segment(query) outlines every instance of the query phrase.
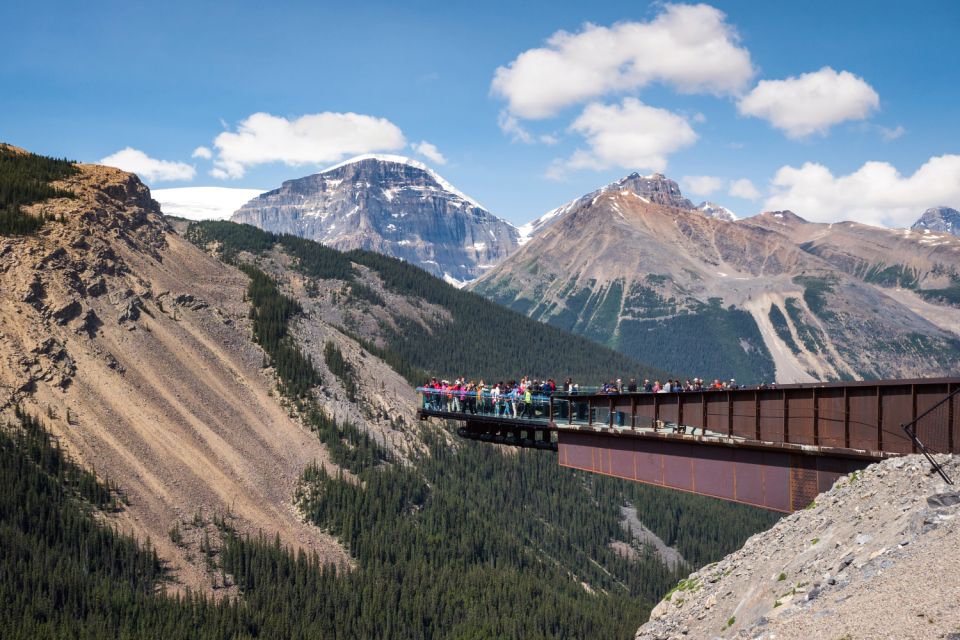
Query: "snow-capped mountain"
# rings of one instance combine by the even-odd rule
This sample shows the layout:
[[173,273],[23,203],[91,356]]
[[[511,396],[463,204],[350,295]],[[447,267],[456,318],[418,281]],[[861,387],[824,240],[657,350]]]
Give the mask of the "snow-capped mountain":
[[696,208],[706,216],[709,217],[730,222],[736,221],[738,218],[732,211],[721,205],[708,201],[704,201]]
[[912,227],[913,230],[942,233],[948,233],[956,236],[960,236],[960,211],[949,207],[942,206],[927,209]]
[[512,253],[519,245],[519,233],[517,228],[489,212],[476,201],[459,191],[422,163],[401,156],[385,155],[366,155],[350,159],[314,175],[284,182],[281,187],[250,200],[233,215],[232,221],[251,224],[273,232],[293,234],[312,239],[341,250],[366,249],[403,259],[455,284],[473,280]]

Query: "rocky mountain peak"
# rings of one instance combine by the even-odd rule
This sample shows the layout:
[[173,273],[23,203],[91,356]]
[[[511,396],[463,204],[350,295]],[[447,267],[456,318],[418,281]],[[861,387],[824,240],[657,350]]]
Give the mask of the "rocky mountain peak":
[[737,220],[737,216],[732,211],[721,205],[708,201],[704,201],[697,206],[697,209],[704,215],[708,217],[730,222]]
[[405,157],[388,155],[365,155],[350,159],[311,176],[287,181],[279,188],[256,197],[235,212],[232,219],[278,233],[289,233],[317,241],[341,250],[364,249],[403,259],[456,284],[474,279],[514,251],[519,244],[519,232],[514,226],[490,213],[476,201],[455,188],[427,166]]
[[960,211],[946,206],[940,206],[927,209],[916,222],[912,225],[911,229],[925,232],[948,233],[956,236],[960,236]]
[[769,211],[758,214],[762,219],[775,221],[781,224],[807,224],[808,221],[789,210],[784,210],[782,211]]
[[676,182],[659,173],[644,175],[634,172],[609,186],[613,186],[632,191],[638,195],[647,199],[654,203],[672,207],[690,210],[695,208],[692,202],[684,196]]

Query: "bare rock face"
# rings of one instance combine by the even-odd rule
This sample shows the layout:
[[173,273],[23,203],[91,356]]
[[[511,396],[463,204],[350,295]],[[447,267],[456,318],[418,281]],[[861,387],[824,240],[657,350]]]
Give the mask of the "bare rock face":
[[514,226],[498,218],[447,183],[424,165],[398,156],[364,156],[311,176],[285,182],[280,188],[256,197],[234,213],[232,221],[250,224],[275,233],[289,233],[317,241],[340,250],[365,249],[403,259],[437,276],[460,282],[474,279],[512,253],[518,245],[519,233]]
[[956,236],[960,236],[960,211],[949,207],[935,207],[926,210],[914,225],[912,225],[911,229],[923,232],[936,233],[947,233]]
[[[945,638],[956,632],[960,623],[960,576],[951,569],[960,533],[960,492],[936,475],[921,455],[886,460],[838,480],[832,489],[820,495],[808,509],[786,516],[772,529],[752,536],[741,549],[683,579],[652,611],[649,621],[638,630],[636,640],[660,640],[668,638],[741,638],[795,640],[814,638]],[[960,477],[960,458],[938,455],[949,476]]]

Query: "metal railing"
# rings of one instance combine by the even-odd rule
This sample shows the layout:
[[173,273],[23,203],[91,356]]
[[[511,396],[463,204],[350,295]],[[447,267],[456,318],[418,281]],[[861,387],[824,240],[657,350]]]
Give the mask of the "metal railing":
[[528,401],[524,394],[510,392],[495,394],[488,389],[479,392],[460,389],[435,389],[422,387],[417,389],[420,399],[420,407],[429,412],[487,416],[523,420],[534,420],[549,422],[551,418],[551,397],[542,393],[532,394]]
[[550,422],[558,428],[586,426],[650,430],[664,429],[689,434],[716,435],[730,439],[862,451],[877,455],[920,453],[960,453],[960,378],[943,378],[798,385],[660,393],[600,393],[583,386],[576,395],[558,390],[551,394],[535,393],[528,404],[523,397],[465,390],[420,388],[423,412],[448,414],[458,419],[474,415],[512,422]]

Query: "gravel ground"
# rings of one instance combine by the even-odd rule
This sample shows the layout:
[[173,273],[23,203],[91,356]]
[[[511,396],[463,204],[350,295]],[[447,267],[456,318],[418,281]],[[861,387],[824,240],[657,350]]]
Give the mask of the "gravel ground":
[[[887,460],[839,480],[831,490],[819,496],[812,508],[786,516],[774,528],[751,537],[742,549],[690,575],[652,611],[650,621],[638,630],[636,640],[679,638],[745,638],[771,640],[847,639],[854,640],[877,638],[919,639],[938,638],[960,639],[960,508],[958,485],[948,486],[921,455]],[[960,457],[942,456],[948,475],[960,482]]]

